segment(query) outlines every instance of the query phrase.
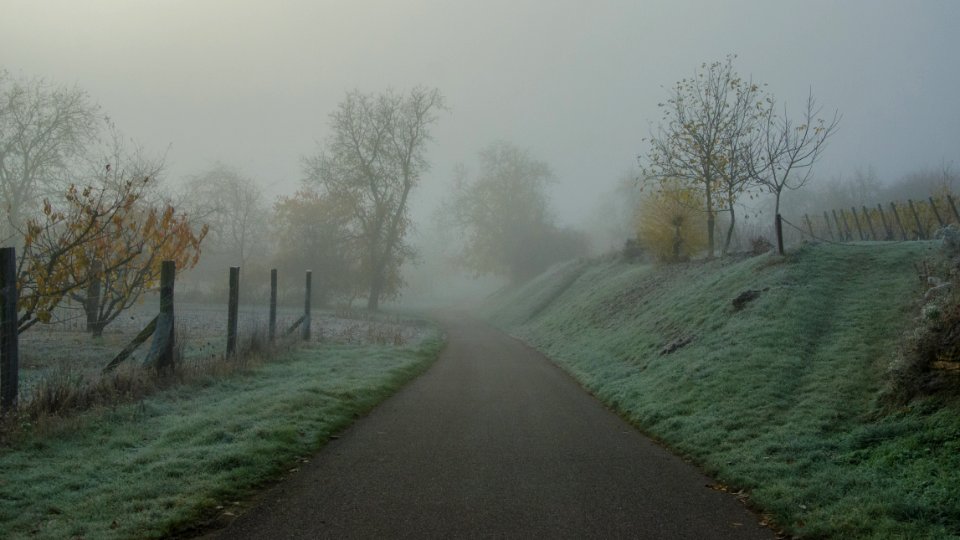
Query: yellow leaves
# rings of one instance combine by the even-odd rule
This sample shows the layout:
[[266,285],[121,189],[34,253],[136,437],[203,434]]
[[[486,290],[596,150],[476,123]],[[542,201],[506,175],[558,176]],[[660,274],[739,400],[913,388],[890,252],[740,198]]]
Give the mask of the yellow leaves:
[[162,258],[176,259],[180,268],[192,267],[199,261],[200,243],[207,232],[206,226],[195,234],[188,219],[169,206],[159,209],[148,206],[143,199],[143,183],[127,182],[118,187],[103,188],[68,186],[63,195],[61,209],[45,199],[41,215],[27,223],[18,282],[21,296],[18,310],[21,319],[29,322],[48,322],[54,309],[65,296],[86,287],[94,275],[101,275],[112,285],[107,294],[117,293],[133,298],[157,278]]
[[684,187],[678,180],[666,180],[661,183],[658,191],[649,192],[642,201],[637,216],[637,234],[641,244],[651,251],[658,260],[665,261],[681,260],[696,254],[706,246],[706,216],[700,194],[694,190]]

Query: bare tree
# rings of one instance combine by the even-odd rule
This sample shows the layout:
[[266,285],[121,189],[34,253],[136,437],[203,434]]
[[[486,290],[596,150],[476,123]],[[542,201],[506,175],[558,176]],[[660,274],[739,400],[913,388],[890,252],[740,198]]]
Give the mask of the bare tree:
[[[751,175],[775,197],[775,219],[779,221],[781,196],[785,189],[795,190],[804,186],[810,179],[813,165],[822,153],[830,136],[836,132],[841,116],[835,111],[830,119],[819,118],[821,111],[810,90],[804,109],[798,122],[790,118],[785,105],[781,114],[773,104],[767,109],[760,126],[759,160],[750,163],[754,169]],[[782,231],[778,225],[777,231],[778,253],[784,254]]]
[[731,81],[731,89],[733,96],[721,140],[723,150],[718,169],[719,199],[726,208],[729,218],[728,227],[721,254],[727,255],[736,226],[736,204],[742,195],[755,190],[757,184],[752,172],[759,153],[759,124],[764,116],[764,112],[772,103],[772,98],[762,92],[760,86],[749,80],[744,83],[737,81]]
[[187,210],[192,220],[209,225],[212,249],[230,257],[234,264],[245,264],[254,250],[265,241],[268,213],[262,190],[252,178],[244,175],[236,168],[217,162],[210,169],[190,179],[185,192],[186,199],[180,206]]
[[426,145],[430,138],[429,128],[437,121],[437,111],[444,109],[444,99],[438,90],[418,87],[405,94],[389,91],[376,95],[351,91],[330,116],[333,135],[320,154],[304,159],[306,182],[317,187],[322,196],[329,197],[352,210],[354,236],[362,245],[363,258],[361,267],[368,283],[367,308],[377,310],[382,297],[395,292],[399,284],[399,266],[413,253],[405,238],[410,226],[408,207],[409,196],[428,166],[425,155]]
[[708,254],[712,257],[715,251],[715,215],[718,208],[732,209],[737,197],[745,186],[746,178],[741,160],[749,157],[747,138],[751,135],[757,105],[762,107],[762,102],[758,102],[759,87],[751,81],[742,79],[735,71],[733,65],[734,56],[730,55],[725,60],[702,65],[692,78],[680,80],[672,89],[669,99],[660,105],[663,115],[658,131],[650,137],[650,147],[643,176],[659,183],[681,181],[702,193],[707,220]]
[[92,102],[85,91],[75,87],[56,86],[42,79],[16,80],[4,71],[0,71],[0,200],[6,214],[0,238],[8,240],[23,227],[25,221],[34,215],[24,213],[38,207],[42,197],[63,191],[57,184],[67,176],[66,171],[72,160],[82,154],[88,144],[97,138],[99,107]]

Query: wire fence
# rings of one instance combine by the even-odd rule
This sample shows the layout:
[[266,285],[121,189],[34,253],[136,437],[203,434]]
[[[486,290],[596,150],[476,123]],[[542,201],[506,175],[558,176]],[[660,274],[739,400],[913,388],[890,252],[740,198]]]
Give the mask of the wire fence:
[[834,209],[823,211],[822,215],[803,214],[802,223],[794,223],[781,216],[781,220],[803,239],[809,239],[821,242],[841,245],[880,245],[874,243],[881,242],[885,245],[902,242],[933,239],[940,228],[960,224],[960,218],[954,198],[950,193],[931,197],[924,201],[890,202],[886,209],[882,203],[872,207],[866,206]]
[[[31,399],[39,386],[52,378],[66,378],[76,382],[95,382],[118,368],[131,369],[151,368],[170,371],[186,368],[197,370],[224,362],[241,361],[248,352],[264,351],[273,344],[291,345],[295,342],[400,345],[420,339],[425,333],[422,327],[399,318],[349,310],[321,311],[311,307],[311,273],[306,271],[301,305],[277,305],[277,271],[271,271],[271,294],[268,302],[245,300],[244,291],[262,287],[260,283],[242,286],[239,267],[233,267],[228,276],[230,286],[227,301],[212,303],[194,303],[188,297],[173,303],[174,289],[173,271],[161,283],[159,295],[150,295],[146,301],[127,310],[105,327],[99,337],[92,337],[83,308],[68,300],[55,311],[52,323],[38,325],[17,334],[16,273],[0,277],[0,412],[12,410]],[[1,248],[0,266],[13,258],[13,248]],[[178,364],[171,363],[174,355]]]

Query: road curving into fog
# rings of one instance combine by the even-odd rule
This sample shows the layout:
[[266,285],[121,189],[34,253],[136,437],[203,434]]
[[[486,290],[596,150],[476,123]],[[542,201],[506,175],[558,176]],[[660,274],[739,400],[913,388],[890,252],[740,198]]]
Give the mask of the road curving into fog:
[[223,539],[304,538],[635,538],[746,539],[775,537],[731,495],[708,488],[712,481],[690,465],[656,445],[604,407],[541,354],[481,322],[453,313],[439,317],[448,335],[448,345],[434,366],[326,446],[294,475],[262,494],[251,508],[216,534]]

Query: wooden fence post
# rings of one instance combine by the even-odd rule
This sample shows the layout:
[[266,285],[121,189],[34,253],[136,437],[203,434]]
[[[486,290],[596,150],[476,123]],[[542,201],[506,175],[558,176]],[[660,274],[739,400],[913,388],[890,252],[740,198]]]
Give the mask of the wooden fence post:
[[229,272],[228,322],[226,356],[229,358],[233,357],[236,353],[238,330],[238,308],[239,286],[239,279],[240,267],[230,267]]
[[98,311],[100,306],[102,283],[102,261],[96,260],[91,262],[91,270],[92,278],[87,288],[85,301],[86,321],[86,331],[92,333],[96,337],[100,335]]
[[832,227],[831,227],[829,218],[828,214],[825,210],[823,214],[824,216],[825,222],[829,236],[830,236],[831,241],[835,241],[837,239],[836,238],[833,233]]
[[877,235],[873,226],[872,221],[869,215],[869,211],[865,205],[863,205],[862,209],[865,220],[869,228],[870,234],[874,241],[878,240]]
[[855,209],[855,207],[851,207],[851,211],[857,228],[859,237],[862,242],[865,238],[861,226],[859,218]]
[[940,228],[942,228],[945,224],[937,208],[933,197],[929,197],[929,203],[934,214],[938,222]]
[[890,241],[892,240],[894,236],[892,228],[888,223],[883,210],[882,205],[878,202],[878,209],[879,213],[884,229],[885,236],[885,240]]
[[175,262],[171,260],[165,260],[161,262],[160,295],[160,310],[150,350],[146,358],[146,363],[154,366],[159,371],[166,369],[173,371],[174,367],[175,329],[174,308]]
[[809,214],[804,214],[805,220],[808,227],[809,233],[811,237],[811,239],[815,239],[814,229],[813,228],[812,223],[808,215]]
[[949,195],[946,196],[952,210],[957,223],[960,223],[960,213],[958,213],[958,211],[953,199],[951,195],[947,194]]
[[894,202],[891,202],[891,208],[895,218],[896,223],[901,231],[902,240],[907,240],[908,238],[905,229],[903,225],[896,206]]
[[852,236],[852,230],[849,226],[845,213],[845,212],[841,207],[840,212],[840,216],[842,220],[843,225],[845,234],[848,241],[852,241],[853,237]]
[[848,239],[847,238],[844,229],[841,225],[839,219],[835,210],[831,210],[832,215],[834,220],[840,241],[844,241]]
[[268,338],[271,343],[275,340],[276,330],[277,289],[277,269],[271,269],[270,288],[269,322]]
[[926,240],[926,233],[923,227],[913,202],[912,199],[908,199],[908,204],[914,217],[917,228],[917,232],[921,240]]
[[312,288],[311,284],[312,272],[307,269],[305,280],[305,309],[303,322],[301,328],[301,337],[303,341],[309,341],[311,334],[311,296]]
[[19,360],[17,320],[17,305],[18,297],[15,247],[0,248],[0,412],[16,407],[18,395]]

